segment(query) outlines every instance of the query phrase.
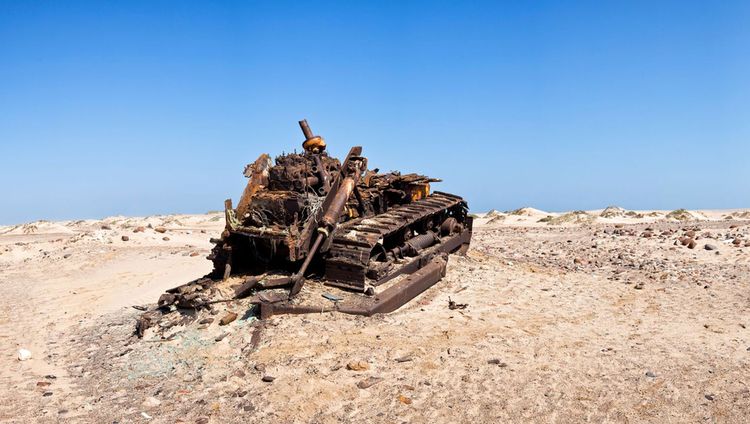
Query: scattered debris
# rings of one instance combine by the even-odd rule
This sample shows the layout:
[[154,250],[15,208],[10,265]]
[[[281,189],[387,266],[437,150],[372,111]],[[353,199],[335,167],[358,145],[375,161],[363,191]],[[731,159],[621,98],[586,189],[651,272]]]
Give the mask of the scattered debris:
[[463,304],[454,302],[449,296],[448,301],[449,299],[448,306],[450,310],[462,309],[466,309],[468,306],[468,304]]
[[323,293],[322,296],[323,297],[334,302],[337,302],[343,300],[341,297],[339,297],[332,295],[328,293]]

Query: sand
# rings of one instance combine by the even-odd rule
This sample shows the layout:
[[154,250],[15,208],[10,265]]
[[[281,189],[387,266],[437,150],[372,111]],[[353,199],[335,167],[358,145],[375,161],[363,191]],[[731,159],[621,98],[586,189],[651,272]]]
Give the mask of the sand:
[[[472,248],[465,257],[451,256],[446,278],[394,314],[367,318],[330,313],[302,316],[277,316],[261,324],[241,302],[216,305],[213,312],[201,312],[196,321],[173,327],[174,338],[164,341],[151,334],[142,340],[132,336],[139,306],[153,306],[160,292],[208,273],[209,239],[223,228],[222,214],[165,216],[60,222],[40,222],[0,228],[0,338],[3,348],[0,358],[0,421],[5,422],[392,422],[694,422],[745,422],[750,413],[750,251],[750,214],[746,211],[688,211],[688,221],[675,220],[668,211],[627,211],[559,213],[526,209],[477,215]],[[230,310],[240,317],[225,327],[217,323]],[[694,230],[695,249],[679,242]],[[31,350],[32,359],[18,361],[20,348]],[[449,310],[448,298],[468,307]]]

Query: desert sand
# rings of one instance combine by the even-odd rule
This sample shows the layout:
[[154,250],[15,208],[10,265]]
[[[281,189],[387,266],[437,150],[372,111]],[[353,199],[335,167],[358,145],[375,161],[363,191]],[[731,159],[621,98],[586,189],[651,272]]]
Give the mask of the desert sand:
[[[603,210],[549,213],[531,208],[477,215],[471,249],[466,256],[451,256],[446,278],[393,314],[368,318],[331,313],[301,316],[276,316],[261,322],[241,301],[219,305],[169,329],[166,340],[150,332],[141,340],[134,336],[135,320],[143,307],[153,307],[161,292],[210,272],[209,239],[223,228],[222,214],[180,215],[59,222],[37,222],[0,228],[0,346],[0,422],[49,422],[268,423],[401,422],[420,423],[453,422],[748,422],[750,407],[750,211],[629,211],[612,207]],[[224,327],[218,321],[230,310],[240,317]],[[19,360],[19,348],[31,351],[31,359]],[[467,307],[450,310],[449,299]]]

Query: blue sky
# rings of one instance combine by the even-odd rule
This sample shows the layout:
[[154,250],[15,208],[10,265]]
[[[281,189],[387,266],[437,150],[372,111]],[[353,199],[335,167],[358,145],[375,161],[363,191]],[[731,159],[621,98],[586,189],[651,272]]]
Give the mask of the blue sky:
[[362,145],[372,167],[422,173],[445,179],[435,188],[464,195],[474,211],[532,206],[548,210],[591,209],[614,204],[629,208],[733,208],[750,206],[750,2],[603,2],[252,2],[21,2],[0,0],[0,225],[39,219],[94,218],[117,214],[193,213],[221,209],[224,198],[238,198],[245,183],[242,168],[263,152],[275,154],[300,148],[302,137],[295,121],[304,118],[328,141],[332,154],[343,155],[351,145]]

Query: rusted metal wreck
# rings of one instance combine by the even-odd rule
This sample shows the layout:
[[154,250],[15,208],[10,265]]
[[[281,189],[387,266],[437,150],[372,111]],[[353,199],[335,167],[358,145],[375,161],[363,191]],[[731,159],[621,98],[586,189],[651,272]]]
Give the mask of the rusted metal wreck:
[[[299,123],[304,135],[303,152],[278,156],[274,161],[265,153],[245,168],[244,175],[250,179],[235,209],[230,199],[225,202],[225,228],[220,238],[211,240],[215,245],[209,257],[214,263],[214,270],[204,277],[167,291],[158,301],[159,308],[202,308],[214,303],[241,299],[259,306],[261,319],[274,314],[334,311],[352,314],[369,315],[394,311],[444,277],[448,254],[467,251],[470,242],[472,226],[466,202],[459,196],[430,190],[430,183],[440,180],[416,174],[384,173],[369,169],[361,147],[353,147],[342,162],[328,155],[324,138],[314,135],[304,119]],[[139,324],[141,331],[148,325],[148,317]]]

